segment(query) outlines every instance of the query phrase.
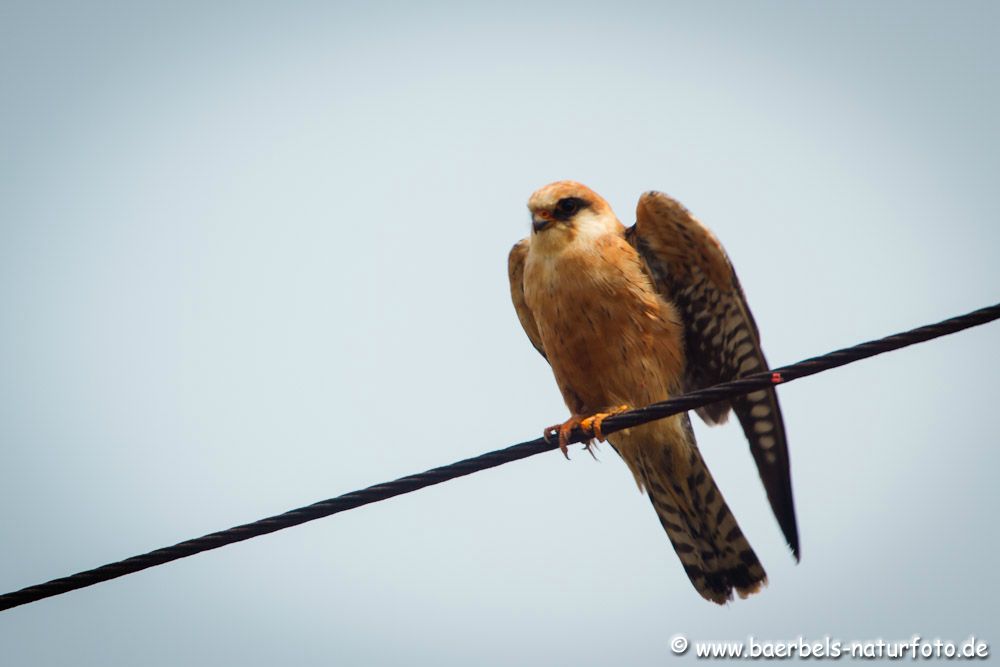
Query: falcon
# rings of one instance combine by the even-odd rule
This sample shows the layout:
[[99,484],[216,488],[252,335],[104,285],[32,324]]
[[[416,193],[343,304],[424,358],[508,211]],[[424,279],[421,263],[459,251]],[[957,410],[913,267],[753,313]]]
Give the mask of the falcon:
[[[508,258],[512,300],[527,337],[550,365],[571,417],[545,432],[557,434],[564,455],[574,426],[602,441],[601,421],[611,414],[767,369],[757,328],[732,265],[716,237],[675,200],[660,192],[647,192],[638,199],[635,225],[626,229],[603,198],[587,187],[574,181],[559,181],[538,189],[528,200],[533,225],[530,236],[515,244]],[[646,493],[692,584],[702,597],[719,604],[757,592],[766,582],[765,571],[726,503],[698,449],[688,414],[683,413],[606,436]],[[800,554],[784,425],[775,390],[765,389],[700,408],[697,413],[709,425],[724,423],[732,409],[741,423],[772,509],[796,560]]]

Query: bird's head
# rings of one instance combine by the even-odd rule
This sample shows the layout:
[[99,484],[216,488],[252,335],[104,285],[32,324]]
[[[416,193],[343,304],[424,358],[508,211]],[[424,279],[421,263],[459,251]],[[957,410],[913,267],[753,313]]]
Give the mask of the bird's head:
[[545,186],[534,192],[529,199],[528,207],[532,217],[532,244],[541,243],[554,246],[563,246],[579,236],[597,235],[613,231],[620,224],[606,201],[599,195],[586,186],[574,181],[558,181]]

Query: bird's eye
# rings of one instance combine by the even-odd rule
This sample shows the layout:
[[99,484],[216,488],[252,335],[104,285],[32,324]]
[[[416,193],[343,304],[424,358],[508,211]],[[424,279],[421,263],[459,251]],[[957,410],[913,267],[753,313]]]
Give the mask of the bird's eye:
[[567,197],[559,200],[556,204],[554,213],[556,218],[562,220],[567,220],[578,212],[584,206],[585,202],[579,198],[573,197]]
[[558,201],[556,207],[559,212],[565,214],[574,214],[579,208],[579,202],[572,198],[565,198]]

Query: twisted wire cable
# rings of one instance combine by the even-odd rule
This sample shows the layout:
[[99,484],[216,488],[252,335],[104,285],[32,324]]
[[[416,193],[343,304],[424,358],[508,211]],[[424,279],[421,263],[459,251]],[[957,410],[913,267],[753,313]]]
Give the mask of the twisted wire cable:
[[[557,445],[540,438],[348,493],[253,522],[211,533],[116,562],[0,595],[0,611],[86,587],[176,560],[311,521],[555,449]],[[675,398],[611,416],[604,421],[601,429],[605,435],[766,387],[785,383],[880,354],[926,341],[1000,319],[1000,303],[956,317],[832,352],[768,371],[751,374],[737,380],[694,391]],[[589,435],[576,428],[569,439],[574,443],[586,440]]]

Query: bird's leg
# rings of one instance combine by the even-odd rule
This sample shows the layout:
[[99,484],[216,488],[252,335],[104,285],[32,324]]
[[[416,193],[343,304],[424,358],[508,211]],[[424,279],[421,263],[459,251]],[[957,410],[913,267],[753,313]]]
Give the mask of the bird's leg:
[[604,420],[609,417],[630,410],[629,405],[623,405],[612,409],[607,412],[599,413],[586,417],[575,413],[565,422],[551,426],[545,429],[543,436],[546,442],[552,443],[552,437],[557,434],[559,447],[568,460],[568,445],[573,429],[579,427],[588,438],[583,441],[586,451],[596,458],[591,448],[595,437],[602,442],[606,440],[601,427]]
[[[603,421],[607,418],[630,410],[629,405],[622,405],[605,412],[595,414],[582,420],[579,424],[582,430],[601,442],[606,440],[601,428]],[[589,451],[589,443],[587,447]]]
[[557,435],[559,447],[566,458],[569,459],[568,452],[568,446],[570,437],[573,429],[581,425],[584,419],[583,415],[573,413],[569,419],[560,424],[556,424],[545,429],[542,435],[547,442],[552,443],[552,437]]

